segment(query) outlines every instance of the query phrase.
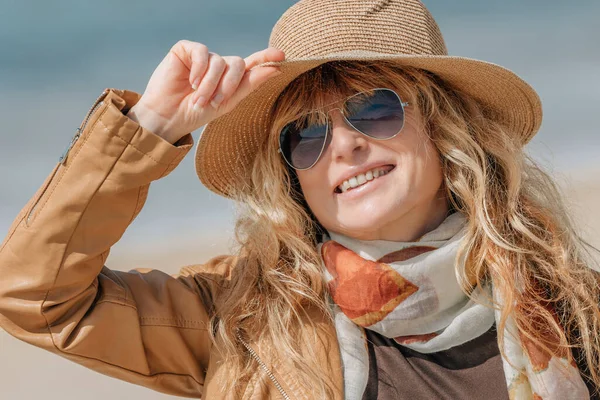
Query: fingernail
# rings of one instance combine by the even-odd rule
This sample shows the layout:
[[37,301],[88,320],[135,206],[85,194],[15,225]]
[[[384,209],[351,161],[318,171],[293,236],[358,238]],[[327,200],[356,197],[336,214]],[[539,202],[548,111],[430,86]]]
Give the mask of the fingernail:
[[204,96],[200,96],[194,104],[193,107],[194,110],[196,110],[200,107],[205,105],[206,99]]
[[214,96],[211,102],[211,105],[216,108],[222,101],[223,100],[223,96],[222,94],[218,94]]
[[193,90],[197,90],[199,84],[199,80],[201,79],[197,78],[193,83],[192,86]]

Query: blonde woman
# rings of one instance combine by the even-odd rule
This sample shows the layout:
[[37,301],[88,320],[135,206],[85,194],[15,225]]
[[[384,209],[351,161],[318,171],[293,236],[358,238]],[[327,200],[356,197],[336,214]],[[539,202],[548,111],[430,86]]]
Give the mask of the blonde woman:
[[[109,376],[174,395],[210,399],[397,399],[402,398],[591,399],[600,383],[600,288],[588,245],[579,237],[553,180],[522,149],[541,126],[541,104],[535,91],[510,70],[487,62],[448,55],[442,35],[428,10],[418,0],[302,0],[286,11],[272,30],[269,48],[245,58],[218,56],[199,42],[179,41],[156,69],[143,94],[109,88],[96,100],[59,163],[14,221],[0,249],[0,325],[13,336]],[[113,271],[105,265],[110,250],[144,206],[150,183],[169,174],[193,147],[192,131],[206,125],[195,154],[199,179],[214,192],[235,199],[242,209],[236,228],[240,252],[182,268],[176,277],[154,270]]]

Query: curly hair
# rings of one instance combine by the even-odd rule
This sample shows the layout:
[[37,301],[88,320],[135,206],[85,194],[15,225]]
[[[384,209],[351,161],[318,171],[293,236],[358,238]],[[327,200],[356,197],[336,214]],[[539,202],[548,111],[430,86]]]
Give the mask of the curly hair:
[[468,220],[466,236],[457,258],[467,255],[466,269],[456,273],[466,295],[492,279],[505,302],[495,305],[501,312],[497,330],[500,344],[507,316],[512,315],[523,338],[543,352],[571,351],[585,368],[581,370],[587,380],[600,388],[600,275],[591,267],[595,260],[590,250],[594,248],[580,237],[557,184],[523,149],[523,144],[507,128],[494,119],[493,111],[430,72],[385,61],[332,61],[308,71],[290,83],[279,96],[269,117],[271,130],[255,159],[252,170],[253,193],[238,195],[239,214],[236,225],[236,236],[243,256],[232,280],[231,291],[218,298],[212,322],[212,334],[225,356],[238,359],[227,383],[230,390],[239,391],[256,367],[235,338],[238,327],[247,335],[259,335],[296,366],[301,384],[317,398],[330,398],[335,388],[326,373],[320,370],[311,353],[311,339],[320,326],[307,317],[307,309],[317,309],[325,315],[329,313],[328,297],[316,248],[322,229],[305,202],[294,171],[289,169],[278,153],[278,134],[282,127],[310,109],[321,107],[333,96],[340,98],[375,87],[393,87],[404,100],[416,105],[441,160],[445,188],[451,207],[465,214]]

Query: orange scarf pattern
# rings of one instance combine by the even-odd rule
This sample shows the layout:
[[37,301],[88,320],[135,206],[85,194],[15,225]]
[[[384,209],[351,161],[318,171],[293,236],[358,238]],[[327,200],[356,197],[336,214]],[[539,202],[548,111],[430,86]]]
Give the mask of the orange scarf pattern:
[[[499,311],[491,308],[481,295],[487,291],[497,301],[502,302],[492,285],[471,294],[479,302],[475,302],[461,291],[454,269],[464,267],[464,259],[455,266],[455,257],[466,222],[465,215],[456,212],[451,214],[435,229],[413,242],[361,241],[331,232],[329,238],[319,245],[330,296],[333,300],[334,314],[344,369],[346,400],[361,400],[368,378],[368,355],[366,350],[364,329],[371,329],[411,349],[425,353],[440,351],[466,342],[482,334],[499,318]],[[514,400],[529,399],[559,400],[568,399],[589,399],[589,392],[570,354],[546,354],[535,347],[517,332],[513,319],[508,319],[504,339],[505,352],[514,366],[503,358],[503,364],[509,397]]]

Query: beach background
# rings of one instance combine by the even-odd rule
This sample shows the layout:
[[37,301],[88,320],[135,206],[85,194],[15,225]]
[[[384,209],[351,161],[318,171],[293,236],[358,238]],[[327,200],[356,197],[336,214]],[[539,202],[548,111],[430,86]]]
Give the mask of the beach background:
[[[0,179],[0,234],[3,238],[15,216],[47,177],[96,97],[108,86],[142,92],[151,74],[173,44],[182,39],[202,42],[218,54],[247,56],[266,47],[272,26],[293,1],[287,0],[156,1],[150,0],[93,2],[69,0],[52,1],[2,0],[0,4]],[[600,134],[597,123],[600,103],[600,25],[596,24],[600,9],[598,0],[581,0],[575,3],[553,0],[507,0],[500,2],[424,0],[444,34],[450,54],[482,59],[508,67],[532,85],[541,95],[545,118],[540,132],[527,146],[527,151],[556,177],[585,238],[596,247],[600,247]],[[153,183],[145,207],[119,242],[113,247],[106,264],[112,269],[156,268],[175,274],[182,265],[202,262],[231,250],[235,205],[203,188],[195,175],[192,151],[169,176]],[[17,340],[0,330],[0,399],[115,399],[166,399],[174,397],[107,377]],[[200,129],[193,134],[196,144]]]

